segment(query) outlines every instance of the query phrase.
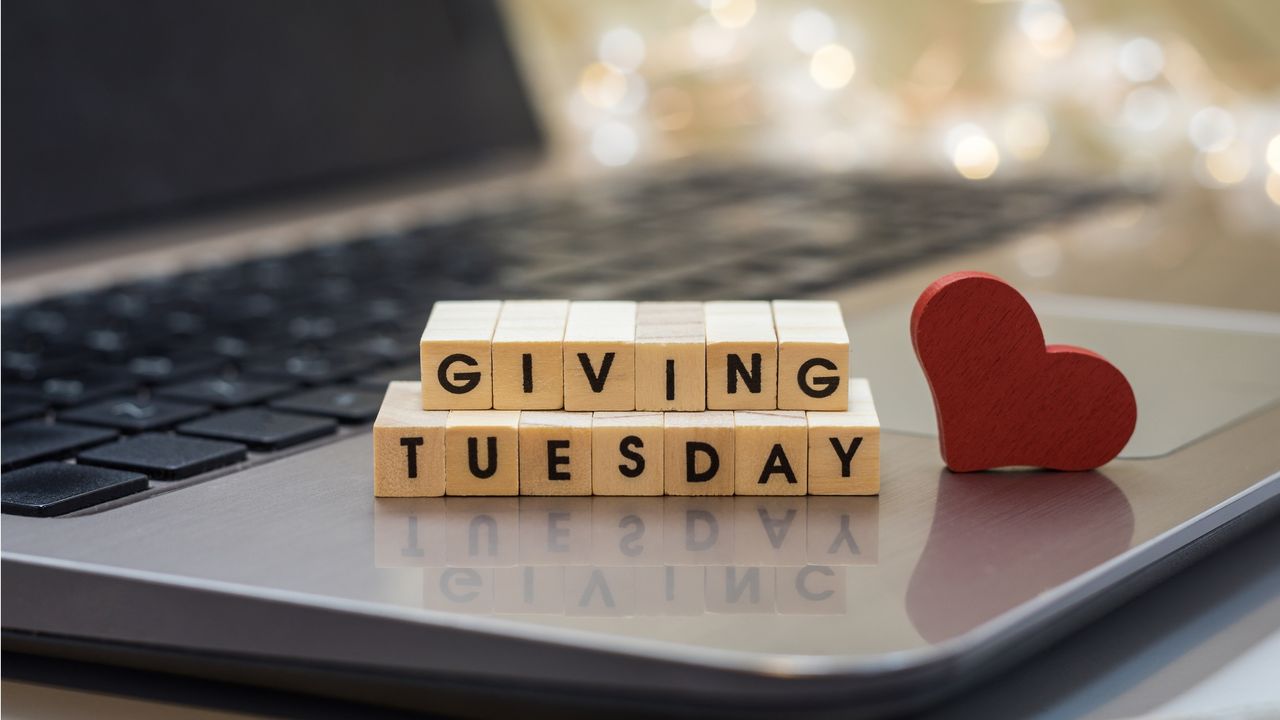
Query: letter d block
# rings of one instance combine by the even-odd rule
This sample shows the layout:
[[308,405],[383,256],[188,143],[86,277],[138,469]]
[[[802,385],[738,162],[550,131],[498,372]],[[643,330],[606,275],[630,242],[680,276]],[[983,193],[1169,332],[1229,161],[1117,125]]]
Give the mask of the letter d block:
[[658,496],[664,494],[664,417],[662,412],[594,412],[592,431],[592,491],[595,495]]
[[520,411],[454,411],[450,412],[446,423],[445,440],[445,491],[447,495],[462,496],[488,496],[517,495],[519,491],[519,436]]
[[778,409],[841,411],[847,409],[847,390],[845,386],[849,371],[849,339],[839,304],[833,301],[776,300],[772,305],[778,341]]
[[670,412],[664,416],[664,470],[666,494],[686,496],[734,495],[735,454],[733,413],[725,411],[705,411],[692,413]]
[[420,341],[420,356],[422,387],[422,407],[429,410],[488,409],[492,407],[491,343],[502,304],[498,301],[442,301],[435,303]]
[[545,411],[525,411],[520,414],[520,481],[519,490],[521,495],[587,496],[591,494],[592,446],[591,427],[592,419],[589,413]]
[[807,474],[807,425],[804,411],[735,411],[735,485],[737,495],[805,495],[808,487]]
[[421,395],[419,383],[398,381],[389,385],[373,428],[374,451],[374,495],[380,497],[436,497],[445,494],[445,429],[448,411],[425,411],[419,408]]
[[880,425],[867,380],[862,378],[850,379],[848,410],[841,412],[807,412],[809,440],[809,493],[815,495],[877,495],[880,488]]

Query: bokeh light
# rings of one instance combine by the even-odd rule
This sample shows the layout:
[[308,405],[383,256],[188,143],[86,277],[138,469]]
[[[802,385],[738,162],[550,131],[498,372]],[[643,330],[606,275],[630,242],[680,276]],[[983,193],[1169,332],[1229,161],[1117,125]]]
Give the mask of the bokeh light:
[[821,87],[830,90],[842,88],[850,82],[856,72],[856,63],[850,50],[842,45],[832,43],[823,46],[813,53],[809,66],[811,78]]

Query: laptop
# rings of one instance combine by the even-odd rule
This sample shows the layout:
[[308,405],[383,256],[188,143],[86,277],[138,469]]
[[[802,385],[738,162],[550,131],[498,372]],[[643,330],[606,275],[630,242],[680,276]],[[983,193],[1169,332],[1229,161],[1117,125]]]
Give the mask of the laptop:
[[[1088,176],[973,181],[925,175],[823,173],[798,166],[691,161],[581,179],[555,171],[496,6],[480,2],[283,3],[10,3],[4,24],[3,365],[3,635],[5,651],[202,677],[401,708],[477,716],[511,713],[877,716],[923,708],[1020,662],[1280,507],[1280,332],[1273,246],[1213,210],[1212,194],[1174,185],[1141,191]],[[671,299],[818,297],[840,300],[849,326],[853,374],[871,379],[882,419],[882,492],[878,497],[716,498],[373,498],[370,427],[388,381],[416,378],[417,339],[435,300],[500,297]],[[1018,470],[953,476],[940,461],[929,393],[911,351],[907,321],[914,298],[934,277],[958,268],[994,271],[1027,292],[1050,341],[1088,346],[1111,359],[1132,381],[1140,408],[1137,431],[1120,459],[1087,474]],[[1213,238],[1212,263],[1195,256]]]

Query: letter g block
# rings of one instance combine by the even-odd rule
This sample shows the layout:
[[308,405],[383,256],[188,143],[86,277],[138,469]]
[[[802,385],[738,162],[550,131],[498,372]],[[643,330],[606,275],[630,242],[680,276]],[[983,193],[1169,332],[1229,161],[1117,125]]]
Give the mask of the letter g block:
[[427,410],[488,409],[492,407],[491,343],[502,305],[501,301],[441,301],[434,305],[420,342],[422,382],[422,407]]

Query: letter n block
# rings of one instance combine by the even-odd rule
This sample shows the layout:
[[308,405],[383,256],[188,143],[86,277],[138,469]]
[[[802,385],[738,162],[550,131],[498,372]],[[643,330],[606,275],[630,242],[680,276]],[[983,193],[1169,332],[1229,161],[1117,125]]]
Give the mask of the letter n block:
[[443,495],[445,490],[445,429],[448,412],[420,410],[421,394],[418,382],[390,382],[374,425],[374,495],[380,497],[435,497]]
[[422,388],[422,407],[427,410],[488,409],[492,407],[491,342],[502,305],[501,301],[440,301],[434,305],[420,341],[420,357]]
[[734,495],[735,452],[734,443],[734,417],[731,411],[705,411],[692,413],[670,412],[664,416],[664,481],[666,494],[685,496]]
[[841,412],[807,412],[809,440],[809,493],[815,495],[877,495],[880,488],[880,426],[868,382],[862,378],[852,378],[849,383],[848,410]]
[[775,300],[772,305],[778,342],[778,409],[840,411],[847,408],[846,379],[849,373],[849,339],[839,304],[833,301]]
[[446,421],[445,444],[445,491],[447,495],[462,496],[490,496],[517,495],[519,491],[519,435],[520,411],[451,411]]
[[808,487],[807,472],[807,425],[804,411],[735,411],[735,486],[737,495],[805,495]]
[[592,440],[591,433],[592,419],[590,414],[558,411],[523,411],[520,418],[520,495],[586,496],[591,494],[592,480]]
[[777,341],[770,303],[763,301],[715,301],[704,303],[706,343],[706,372],[707,408],[715,410],[759,409],[776,409],[778,372],[777,361]]
[[662,412],[594,412],[592,432],[592,491],[594,495],[659,496],[664,494],[664,417]]

